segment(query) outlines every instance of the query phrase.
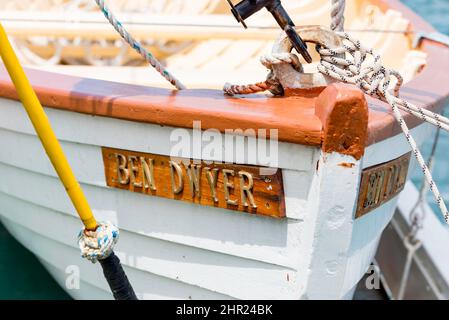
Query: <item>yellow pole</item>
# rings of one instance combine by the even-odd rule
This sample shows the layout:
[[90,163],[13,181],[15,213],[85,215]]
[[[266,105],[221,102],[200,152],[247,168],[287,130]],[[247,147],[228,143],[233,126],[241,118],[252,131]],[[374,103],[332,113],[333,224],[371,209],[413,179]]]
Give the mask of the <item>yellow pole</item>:
[[75,177],[59,143],[53,131],[50,123],[41,105],[22,68],[18,59],[13,50],[2,25],[0,24],[0,55],[3,61],[15,87],[19,97],[42,143],[47,154],[66,190],[82,221],[86,229],[93,230],[98,226],[87,200],[80,186]]

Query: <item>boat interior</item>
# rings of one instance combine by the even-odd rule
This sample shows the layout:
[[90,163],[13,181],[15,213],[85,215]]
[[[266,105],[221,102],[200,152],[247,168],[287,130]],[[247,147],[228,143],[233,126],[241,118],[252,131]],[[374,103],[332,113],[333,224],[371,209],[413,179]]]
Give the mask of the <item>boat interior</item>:
[[[143,0],[139,1],[110,1],[110,7],[129,29],[131,33],[135,32],[153,53],[190,88],[208,88],[221,89],[225,82],[238,83],[252,83],[264,80],[268,72],[258,61],[261,56],[270,52],[280,32],[270,14],[264,10],[246,20],[250,29],[245,30],[235,21],[226,2],[219,0],[197,0],[193,2],[159,0],[155,1]],[[4,10],[0,15],[4,20],[6,30],[12,35],[22,61],[33,68],[66,74],[120,82],[163,87],[170,87],[159,75],[145,64],[132,49],[123,43],[95,6],[94,1],[58,1],[67,4],[53,7],[58,15],[45,14],[53,1],[34,1],[34,6],[26,6],[16,1],[2,0],[0,6]],[[360,0],[351,2],[347,6],[345,27],[348,32],[361,40],[364,45],[375,48],[384,58],[384,63],[389,67],[399,70],[408,82],[426,65],[426,52],[412,48],[413,36],[410,32],[410,22],[398,11],[383,8],[381,1]],[[283,4],[297,25],[330,25],[330,0],[284,0]],[[24,27],[23,14],[30,10],[34,11],[32,20]],[[83,33],[74,33],[82,25],[89,37],[83,40]],[[39,36],[30,37],[30,30],[39,26]],[[310,72],[316,71],[315,64],[305,65],[305,71]],[[213,40],[206,30],[217,31]],[[310,49],[316,62],[318,58],[314,48]],[[102,40],[106,35],[111,39],[108,43]],[[77,10],[76,19],[69,13]]]

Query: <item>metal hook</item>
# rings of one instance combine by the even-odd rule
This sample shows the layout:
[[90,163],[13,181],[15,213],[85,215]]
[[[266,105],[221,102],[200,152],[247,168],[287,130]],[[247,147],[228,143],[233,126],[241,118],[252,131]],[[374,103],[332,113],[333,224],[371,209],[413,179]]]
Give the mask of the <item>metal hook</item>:
[[242,23],[242,24],[246,29],[247,27],[245,20],[263,8],[266,8],[273,16],[282,29],[287,35],[292,45],[296,50],[308,63],[312,63],[312,58],[307,49],[307,46],[295,30],[295,25],[281,3],[281,0],[243,0],[234,6],[231,0],[227,0],[231,7],[231,11],[238,22]]

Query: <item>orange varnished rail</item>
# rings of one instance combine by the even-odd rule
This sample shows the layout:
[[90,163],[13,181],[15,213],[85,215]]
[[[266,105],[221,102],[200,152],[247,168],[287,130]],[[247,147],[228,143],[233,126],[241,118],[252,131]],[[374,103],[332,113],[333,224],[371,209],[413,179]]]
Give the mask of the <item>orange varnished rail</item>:
[[[227,97],[219,90],[184,90],[180,91],[132,85],[75,77],[29,69],[25,70],[43,105],[48,107],[96,115],[176,127],[192,128],[193,121],[201,121],[203,129],[214,128],[224,132],[225,129],[256,129],[260,128],[271,129],[279,129],[279,140],[310,145],[319,145],[321,141],[321,122],[315,115],[314,103],[317,97],[268,98],[262,95],[254,95],[243,98],[233,98]],[[0,97],[16,99],[16,94],[13,87],[2,68],[0,68]]]

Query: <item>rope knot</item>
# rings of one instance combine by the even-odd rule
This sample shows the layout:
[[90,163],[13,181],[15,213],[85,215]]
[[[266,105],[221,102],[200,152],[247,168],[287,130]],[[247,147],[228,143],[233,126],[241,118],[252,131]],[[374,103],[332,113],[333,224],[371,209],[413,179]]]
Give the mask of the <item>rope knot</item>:
[[[356,85],[365,93],[386,102],[397,104],[402,104],[401,99],[394,99],[399,97],[399,90],[403,83],[403,78],[397,71],[386,68],[382,63],[380,55],[376,53],[373,49],[365,48],[359,41],[352,38],[346,33],[337,33],[344,39],[343,47],[330,49],[328,48],[320,48],[319,52],[321,56],[321,60],[317,70],[330,77],[349,83]],[[395,80],[395,86],[393,95],[389,93],[389,87]],[[345,58],[340,58],[336,56],[343,53],[347,54]]]
[[114,247],[118,240],[119,236],[119,231],[117,227],[110,222],[101,222],[98,226],[95,231],[90,231],[83,228],[80,232],[78,238],[78,244],[81,251],[82,257],[87,259],[93,263],[95,263],[99,260],[106,259],[113,251]]
[[285,52],[281,53],[272,53],[265,55],[263,55],[260,59],[260,61],[267,69],[272,70],[273,65],[278,64],[291,64],[294,69],[299,72],[303,72],[303,68],[297,55],[293,53],[290,53]]
[[278,64],[291,64],[294,69],[299,72],[303,72],[303,68],[297,55],[290,53],[270,53],[272,54],[265,55],[260,58],[261,64],[265,66],[270,71],[265,81],[260,82],[252,84],[244,85],[237,85],[226,83],[223,88],[224,93],[230,96],[245,94],[252,94],[262,92],[269,90],[272,94],[277,95],[283,95],[284,90],[278,79],[276,77],[272,69],[273,65]]

